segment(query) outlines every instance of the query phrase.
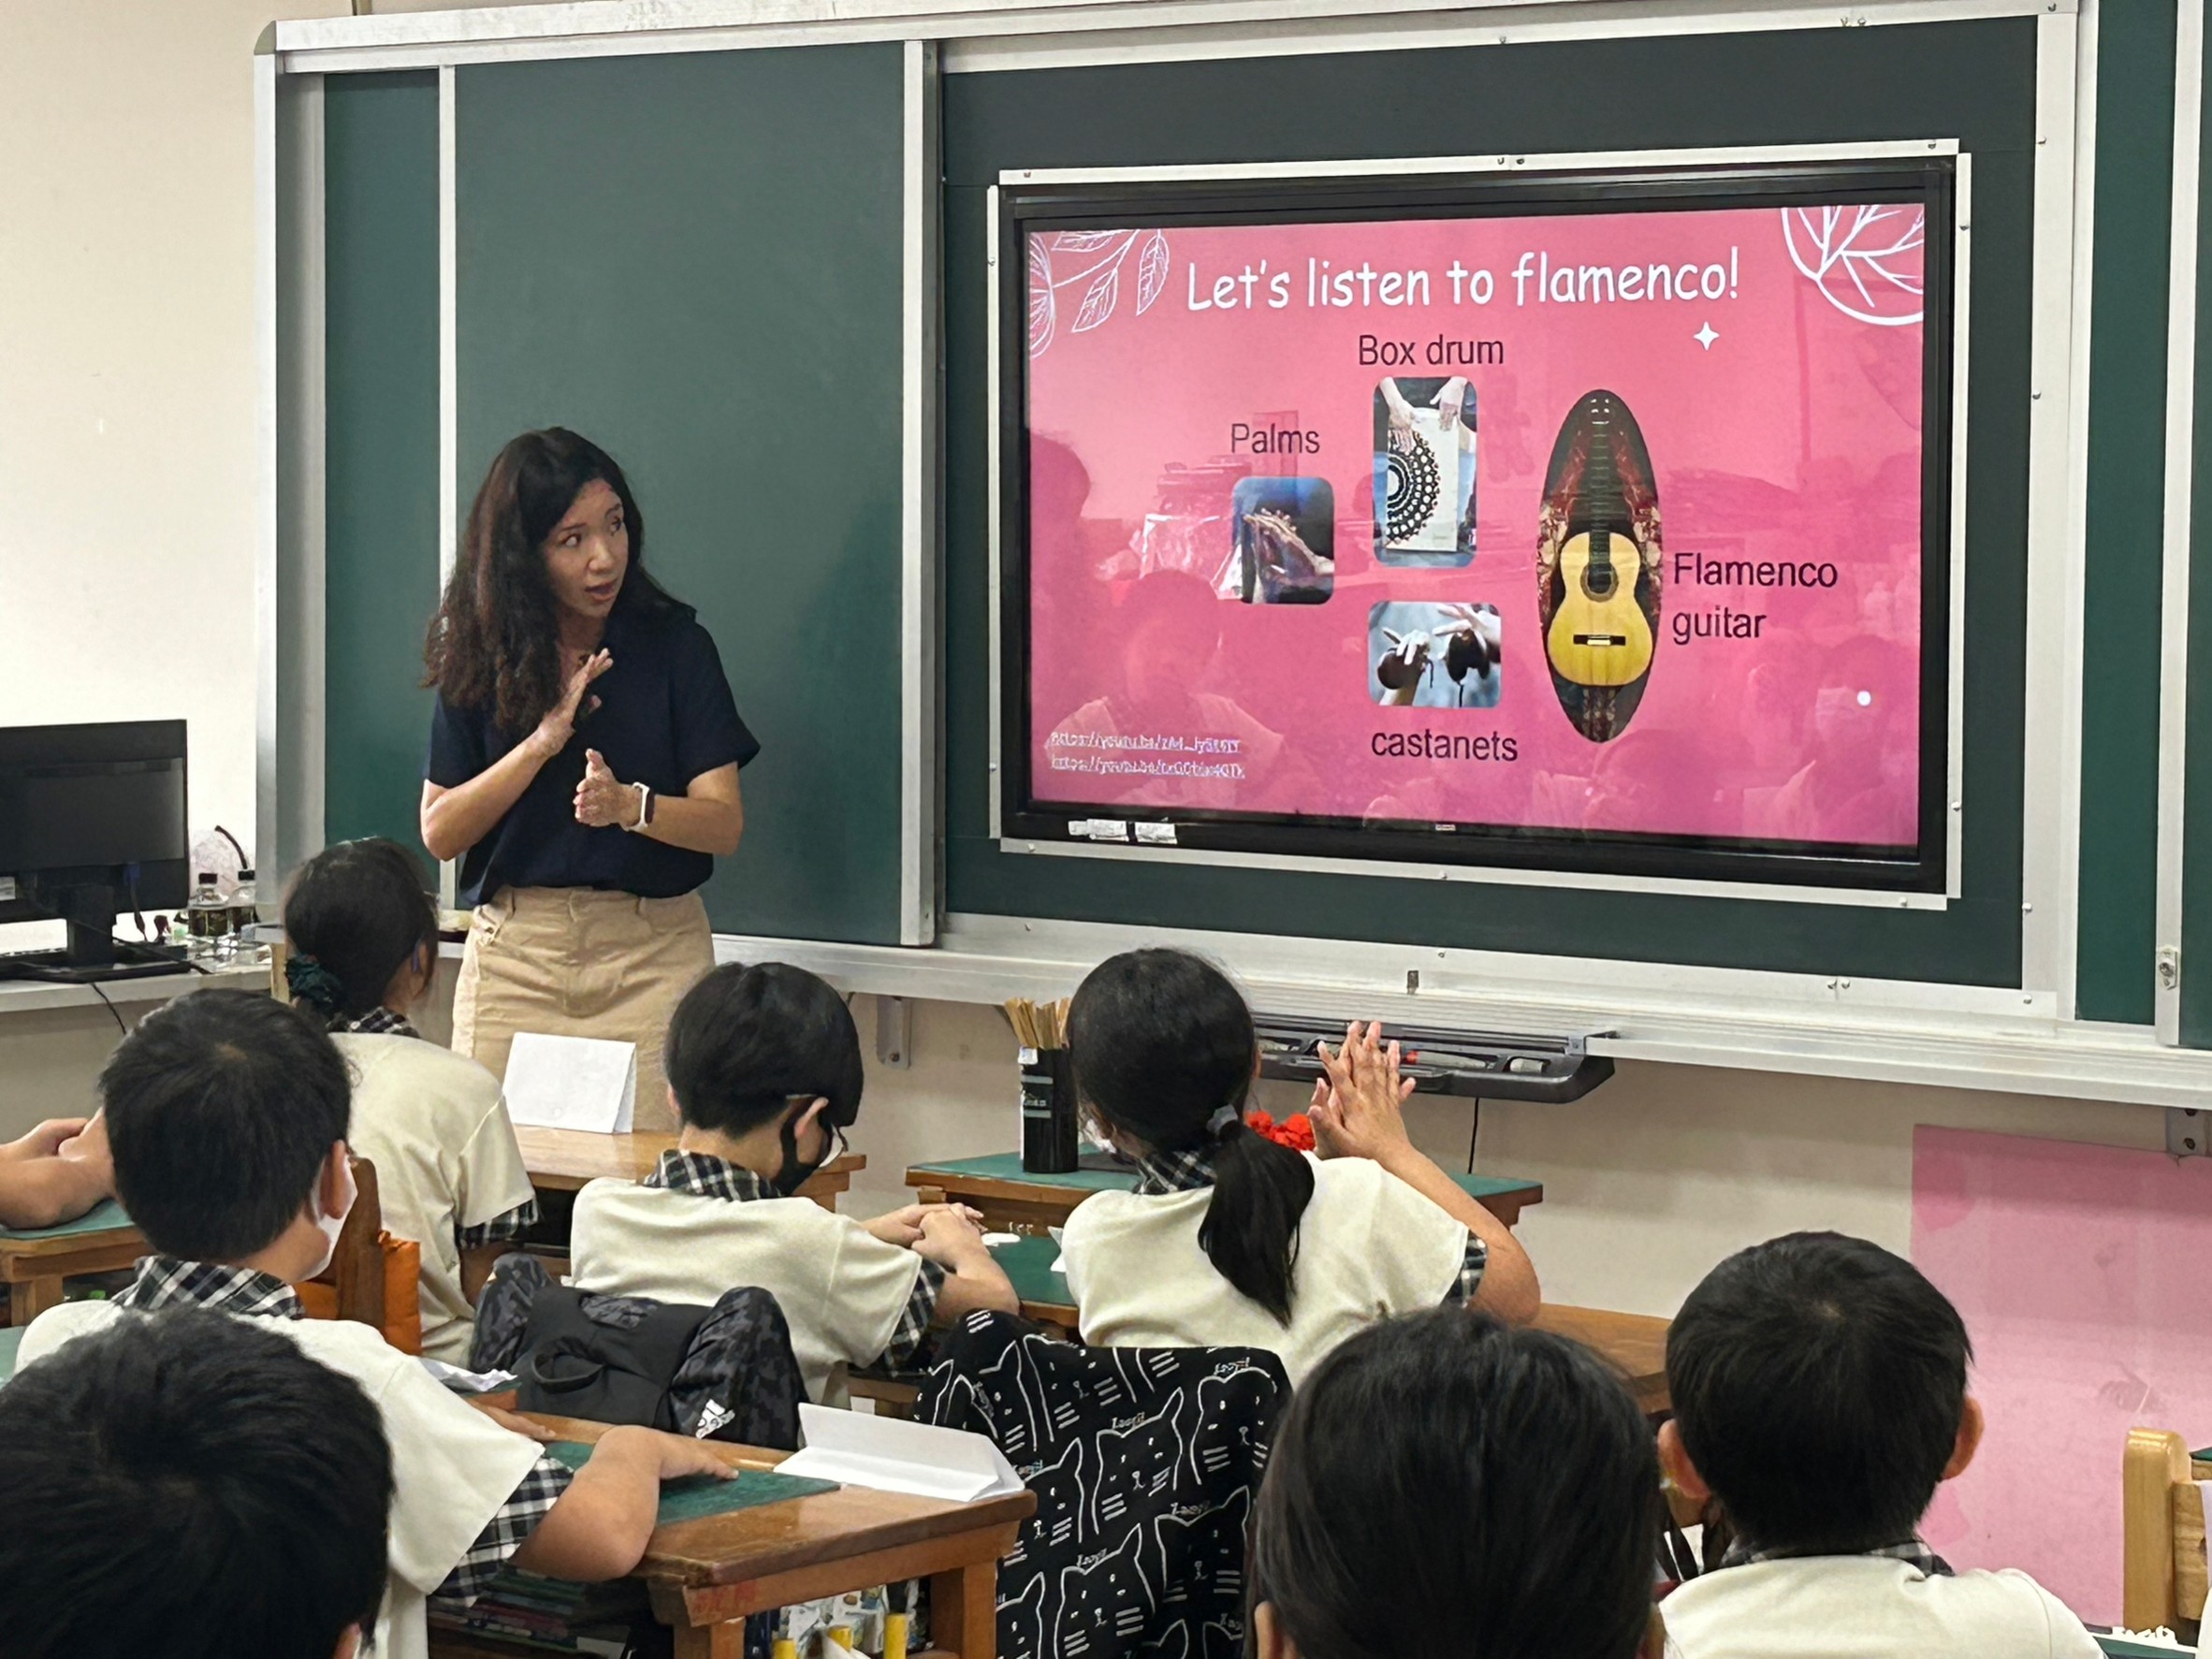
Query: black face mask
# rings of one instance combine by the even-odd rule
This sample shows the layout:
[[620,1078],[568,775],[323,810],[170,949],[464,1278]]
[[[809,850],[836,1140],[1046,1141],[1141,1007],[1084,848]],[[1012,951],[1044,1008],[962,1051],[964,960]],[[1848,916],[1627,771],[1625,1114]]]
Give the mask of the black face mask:
[[782,1160],[771,1185],[783,1197],[796,1196],[800,1187],[823,1165],[844,1150],[845,1139],[842,1128],[826,1125],[822,1153],[811,1160],[801,1159],[798,1151],[795,1126],[803,1111],[785,1118],[779,1132]]

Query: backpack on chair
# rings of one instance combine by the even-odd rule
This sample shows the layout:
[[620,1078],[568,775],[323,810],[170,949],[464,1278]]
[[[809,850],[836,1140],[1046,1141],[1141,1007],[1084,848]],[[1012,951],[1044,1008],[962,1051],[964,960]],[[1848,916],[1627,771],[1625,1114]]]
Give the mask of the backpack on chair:
[[519,1409],[609,1423],[647,1426],[689,1436],[789,1450],[798,1447],[798,1405],[808,1399],[785,1319],[772,1295],[757,1288],[733,1288],[708,1307],[582,1292],[555,1283],[541,1259],[520,1252],[501,1258],[477,1306],[471,1369],[516,1373]]
[[596,1297],[564,1287],[547,1285],[531,1304],[524,1351],[517,1366],[517,1405],[522,1410],[677,1432],[670,1388],[699,1328],[713,1311],[703,1306],[656,1303],[638,1299]]

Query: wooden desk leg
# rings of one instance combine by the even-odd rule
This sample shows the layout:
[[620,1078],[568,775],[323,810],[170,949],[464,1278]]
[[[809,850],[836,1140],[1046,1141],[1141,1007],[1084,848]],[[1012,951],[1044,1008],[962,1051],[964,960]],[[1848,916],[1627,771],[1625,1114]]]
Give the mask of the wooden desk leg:
[[64,1281],[58,1277],[42,1277],[15,1282],[8,1287],[9,1326],[14,1327],[27,1326],[41,1313],[64,1302]]
[[675,1659],[744,1659],[746,1619],[740,1618],[701,1626],[677,1626],[673,1631]]
[[931,1645],[933,1649],[956,1653],[963,1659],[996,1659],[996,1598],[997,1562],[990,1560],[932,1576],[930,1582]]

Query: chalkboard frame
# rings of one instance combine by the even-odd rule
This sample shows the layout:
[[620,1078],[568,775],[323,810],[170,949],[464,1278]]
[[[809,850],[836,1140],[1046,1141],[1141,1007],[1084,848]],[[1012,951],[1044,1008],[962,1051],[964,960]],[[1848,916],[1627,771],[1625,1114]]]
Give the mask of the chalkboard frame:
[[[1643,968],[1670,962],[1748,1001],[1820,992],[1856,1007],[1946,1019],[1969,1008],[1995,1017],[2071,1018],[2074,993],[2078,726],[2078,545],[2067,524],[2080,499],[2069,446],[2078,439],[2083,390],[2074,361],[2088,311],[2071,298],[2078,176],[2095,148],[2076,128],[2077,17],[2022,9],[2005,16],[1892,17],[1893,28],[1837,33],[1813,27],[1629,39],[1591,29],[1495,42],[1423,43],[1419,60],[1351,37],[1255,63],[1218,50],[1126,56],[1061,47],[993,54],[992,72],[946,81],[948,415],[948,937],[995,938],[1000,922],[1021,921],[1039,941],[1063,925],[1131,939],[1168,931],[1244,939],[1270,954],[1361,941],[1473,953],[1489,973],[1542,980],[1568,962],[1591,992],[1633,996]],[[1686,884],[1667,893],[1606,893],[1492,883],[1455,901],[1452,883],[1283,873],[1231,855],[1177,875],[1179,848],[1091,858],[1042,841],[1022,851],[1085,857],[1080,881],[1001,848],[989,828],[975,664],[990,658],[976,628],[983,434],[973,412],[988,376],[976,345],[994,309],[971,294],[991,241],[984,196],[1002,178],[1129,167],[1209,167],[1263,157],[1285,163],[1405,158],[1387,129],[1342,112],[1444,97],[1491,115],[1464,151],[1557,150],[1555,124],[1526,120],[1544,85],[1629,71],[1674,88],[1669,125],[1623,121],[1587,133],[1590,150],[1621,154],[1637,138],[1688,148],[1871,144],[1949,131],[1972,156],[1976,253],[1972,299],[1973,454],[1965,458],[1976,537],[2001,550],[1977,581],[2001,579],[2009,597],[1963,618],[1989,671],[1968,708],[2006,712],[1965,766],[1966,889],[1950,920],[1903,905],[1757,905]],[[1132,115],[1166,107],[1196,112],[1169,127]]]
[[[284,829],[320,810],[320,779],[302,769],[304,759],[318,761],[321,682],[315,640],[284,635],[292,619],[319,601],[319,572],[300,568],[308,546],[296,483],[315,489],[313,466],[295,463],[300,422],[316,418],[300,401],[306,380],[294,359],[299,325],[284,319],[278,298],[298,277],[293,167],[283,155],[283,108],[295,93],[312,94],[325,74],[437,67],[515,57],[727,50],[818,40],[884,39],[942,43],[946,69],[1012,71],[1253,56],[1278,64],[1306,54],[1362,52],[1385,59],[1407,49],[1475,48],[1547,39],[1603,40],[1649,34],[1641,22],[1583,18],[1565,6],[1499,23],[1482,15],[1416,2],[1387,17],[1355,1],[1290,19],[1256,0],[1197,0],[1177,9],[1175,23],[1131,25],[1114,8],[979,0],[957,10],[895,13],[886,5],[806,6],[769,23],[749,7],[730,0],[704,7],[676,31],[650,7],[601,7],[536,14],[463,13],[289,21],[264,33],[255,67],[262,410],[257,452],[261,460],[262,688],[260,822]],[[2078,754],[2085,741],[2094,753],[2107,734],[2094,718],[2085,735],[2075,720],[2080,686],[2078,630],[2062,621],[2034,629],[2030,646],[2061,670],[2029,713],[2029,735],[2039,750],[2034,781],[2059,795],[2021,858],[2019,888],[2033,911],[2013,927],[1992,915],[1988,926],[2012,933],[2019,994],[2003,996],[2001,984],[1929,981],[1877,985],[1846,978],[1827,983],[1832,997],[1862,1011],[1853,1017],[1953,1025],[2007,1011],[2037,1022],[2074,1016],[2077,905],[2089,903],[2093,860],[2077,856],[2076,837],[2088,835]],[[2099,19],[2074,4],[1985,4],[1955,10],[1918,0],[1871,0],[1853,22],[1875,26],[1824,35],[1842,50],[1904,28],[1978,29],[2001,19],[2029,29],[2035,42],[2032,143],[2047,143],[2049,152],[2033,154],[2037,226],[2066,226],[2075,211],[2075,192],[2091,188],[2104,125],[2092,132],[2075,124],[2076,93],[2094,100],[2096,86],[2077,79],[2077,65],[2094,62]],[[924,980],[941,980],[950,994],[997,994],[991,965],[968,958],[966,922],[997,918],[962,915],[961,868],[974,854],[950,822],[936,841],[940,869],[954,882],[939,951],[905,953],[874,945],[788,942],[790,952],[841,963],[916,996]],[[2069,308],[2062,273],[2038,266],[2036,382],[2045,400],[2038,432],[2069,429],[2079,444],[2088,418],[2088,387],[2066,366]],[[1803,13],[1778,7],[1772,15],[1692,2],[1667,10],[1665,31],[1744,36],[1805,26]],[[1794,1001],[1810,987],[1804,975],[1728,972],[1710,997],[1778,995]],[[2147,1039],[2150,968],[2113,956],[2091,963],[2085,952],[2078,966],[2087,985],[2142,984]],[[2033,513],[2039,536],[2081,508],[2078,476],[2064,490],[2045,490]],[[2100,781],[2100,822],[2126,811],[2117,793],[2134,794],[2132,775]],[[2062,561],[2036,576],[2038,585],[2078,595],[2083,572]],[[2075,352],[2087,350],[2088,305],[2076,297],[2071,324]],[[1514,973],[1529,958],[1503,955],[1486,965],[1485,977]],[[2075,242],[2075,282],[2086,282],[2091,245],[2086,236]],[[2099,326],[2118,310],[2101,279],[2097,290]],[[945,224],[955,241],[966,232],[958,206],[948,200]],[[2049,470],[2052,438],[2039,437],[2037,467]],[[2108,65],[2096,74],[2109,101],[2117,85]],[[2125,14],[2104,16],[2102,33],[2111,41]],[[1280,930],[1315,932],[1287,910]],[[947,357],[938,372],[956,378],[958,367]],[[2115,330],[2146,331],[2117,315]],[[2108,997],[2113,1012],[2087,1017],[2127,1020]],[[752,940],[726,940],[725,949],[752,948]],[[1030,906],[1027,914],[1050,917],[1054,908]],[[1637,965],[1621,962],[1624,989]],[[2108,239],[2100,232],[2094,244],[2101,261]]]

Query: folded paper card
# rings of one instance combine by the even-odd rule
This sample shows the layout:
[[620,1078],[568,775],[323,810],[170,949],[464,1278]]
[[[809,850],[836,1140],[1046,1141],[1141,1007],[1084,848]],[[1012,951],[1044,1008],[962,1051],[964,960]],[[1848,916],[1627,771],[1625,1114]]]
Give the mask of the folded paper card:
[[515,1036],[503,1081],[508,1114],[514,1124],[549,1128],[626,1133],[632,1129],[635,1084],[635,1044],[629,1042],[527,1032]]
[[799,1408],[805,1448],[779,1465],[779,1473],[832,1480],[848,1485],[962,1503],[1019,1492],[1025,1484],[996,1446],[980,1434],[895,1419],[803,1404]]

